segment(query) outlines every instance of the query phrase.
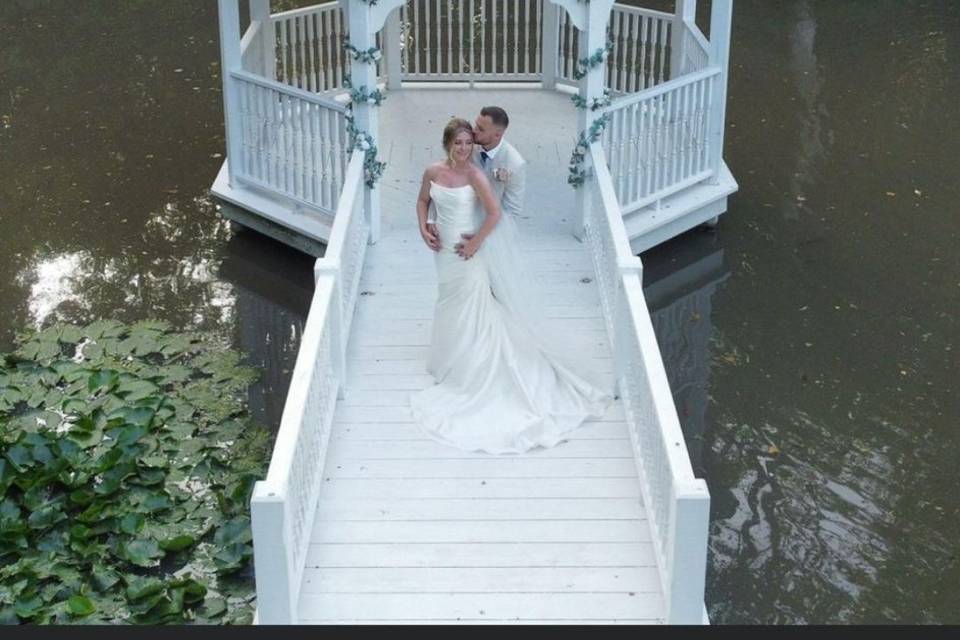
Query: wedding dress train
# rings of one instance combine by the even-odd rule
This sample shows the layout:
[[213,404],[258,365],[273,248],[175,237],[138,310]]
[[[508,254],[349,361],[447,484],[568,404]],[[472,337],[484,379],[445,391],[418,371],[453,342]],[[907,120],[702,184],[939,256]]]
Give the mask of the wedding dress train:
[[437,225],[443,248],[435,254],[438,294],[426,367],[438,383],[410,396],[413,419],[426,434],[437,441],[465,450],[499,454],[524,452],[535,447],[553,447],[588,417],[602,418],[613,396],[568,360],[541,348],[537,327],[528,325],[501,302],[491,286],[490,265],[486,263],[485,242],[471,259],[465,261],[453,248],[463,234],[477,231],[484,215],[473,187],[451,188],[432,183],[430,193],[437,210]]

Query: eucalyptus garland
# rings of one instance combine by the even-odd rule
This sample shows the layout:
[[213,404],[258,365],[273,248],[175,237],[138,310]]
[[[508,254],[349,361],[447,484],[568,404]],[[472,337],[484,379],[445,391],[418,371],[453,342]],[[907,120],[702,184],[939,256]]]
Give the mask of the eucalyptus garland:
[[371,47],[364,51],[359,50],[349,42],[348,36],[345,36],[343,46],[350,54],[353,59],[363,63],[374,64],[378,62],[382,57],[382,53],[380,49],[375,46]]
[[594,98],[588,101],[578,94],[571,95],[571,101],[580,109],[588,109],[594,111],[602,109],[610,105],[612,101],[609,89],[605,89],[604,94],[602,98]]
[[610,118],[609,114],[604,114],[592,123],[587,132],[581,132],[576,145],[572,153],[569,168],[568,184],[577,189],[584,184],[589,174],[583,165],[591,144],[599,140]]
[[369,133],[356,128],[353,115],[347,115],[346,119],[347,125],[346,127],[349,139],[348,150],[349,154],[358,148],[364,152],[364,180],[367,187],[372,189],[385,170],[386,163],[377,160],[378,150],[374,138]]
[[350,99],[353,104],[360,104],[364,103],[379,107],[386,98],[386,94],[378,88],[369,93],[365,84],[358,87],[353,87],[350,75],[348,74],[344,76],[344,87],[350,89]]
[[585,77],[591,69],[595,68],[603,63],[607,58],[613,47],[613,42],[609,37],[605,46],[596,50],[589,58],[583,58],[578,60],[576,68],[573,72],[574,79],[579,80]]

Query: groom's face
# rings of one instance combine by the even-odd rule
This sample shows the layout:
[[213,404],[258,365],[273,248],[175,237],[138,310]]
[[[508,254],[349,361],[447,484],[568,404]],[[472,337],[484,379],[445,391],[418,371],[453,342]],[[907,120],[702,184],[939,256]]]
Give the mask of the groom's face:
[[494,124],[490,116],[480,115],[475,119],[474,130],[474,135],[475,143],[485,147],[490,148],[496,145],[502,137],[503,133],[503,129]]

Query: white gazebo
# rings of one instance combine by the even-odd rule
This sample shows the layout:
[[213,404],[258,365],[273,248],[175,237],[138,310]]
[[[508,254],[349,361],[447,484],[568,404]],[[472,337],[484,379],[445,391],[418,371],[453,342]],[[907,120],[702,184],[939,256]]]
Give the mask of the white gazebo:
[[[409,622],[590,622],[705,623],[703,600],[709,505],[707,486],[692,470],[644,297],[638,253],[701,224],[716,224],[737,186],[722,158],[732,0],[713,0],[708,40],[696,26],[696,0],[676,0],[673,14],[599,0],[349,0],[272,13],[269,0],[250,0],[249,26],[242,33],[239,0],[219,0],[227,157],[211,191],[227,203],[223,213],[237,222],[317,254],[316,286],[267,478],[257,485],[251,506],[260,623]],[[536,257],[537,283],[551,293],[550,321],[573,329],[595,345],[595,358],[618,385],[619,397],[611,412],[554,449],[506,458],[459,453],[420,437],[406,409],[409,394],[432,383],[424,369],[435,289],[432,255],[422,247],[412,210],[423,165],[439,157],[438,133],[451,113],[472,117],[483,103],[507,106],[512,122],[507,135],[528,160],[527,219],[520,221]]]

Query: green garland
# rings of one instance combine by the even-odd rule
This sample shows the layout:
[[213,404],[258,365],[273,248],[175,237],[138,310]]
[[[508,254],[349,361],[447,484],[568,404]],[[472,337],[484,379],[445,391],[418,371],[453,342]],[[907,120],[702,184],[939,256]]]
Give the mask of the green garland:
[[374,138],[368,133],[357,128],[352,114],[348,114],[346,118],[349,141],[348,146],[348,153],[352,153],[354,149],[360,148],[364,153],[364,180],[367,188],[373,188],[382,175],[387,164],[377,160],[378,150]]
[[568,182],[573,188],[578,188],[584,184],[589,174],[583,165],[591,144],[599,139],[610,118],[609,114],[604,114],[594,121],[587,132],[581,132],[570,159]]
[[382,57],[382,53],[380,49],[374,46],[364,51],[359,50],[349,42],[349,36],[345,36],[343,45],[344,49],[348,51],[353,59],[363,63],[374,64],[378,62]]
[[368,93],[366,85],[363,85],[357,88],[352,85],[352,80],[350,75],[346,74],[343,81],[344,87],[350,89],[350,98],[352,103],[357,104],[364,103],[379,107],[386,98],[386,95],[378,88],[373,91]]
[[574,79],[579,80],[583,78],[588,74],[590,70],[602,64],[607,58],[613,47],[613,40],[608,37],[606,45],[602,48],[597,49],[591,57],[578,60],[576,69],[574,69],[573,74]]
[[[356,149],[361,149],[364,153],[364,183],[369,188],[373,188],[378,180],[382,177],[387,163],[377,160],[378,149],[374,137],[368,132],[359,129],[356,125],[352,110],[354,104],[366,104],[379,107],[387,96],[378,88],[371,92],[367,91],[366,84],[357,88],[353,86],[351,76],[346,74],[343,81],[344,87],[350,89],[350,113],[346,117],[348,138],[349,136],[348,153],[352,153]],[[372,56],[379,55],[379,50],[372,48],[364,52],[360,52],[350,44],[346,42],[345,46],[351,53],[358,52],[354,57],[364,63],[371,64],[375,61]],[[373,0],[368,4],[374,4],[377,0]]]
[[580,109],[585,109],[589,108],[592,111],[600,110],[608,106],[612,103],[611,95],[609,89],[605,89],[604,94],[602,98],[594,98],[588,102],[586,99],[577,94],[571,95],[571,101]]

